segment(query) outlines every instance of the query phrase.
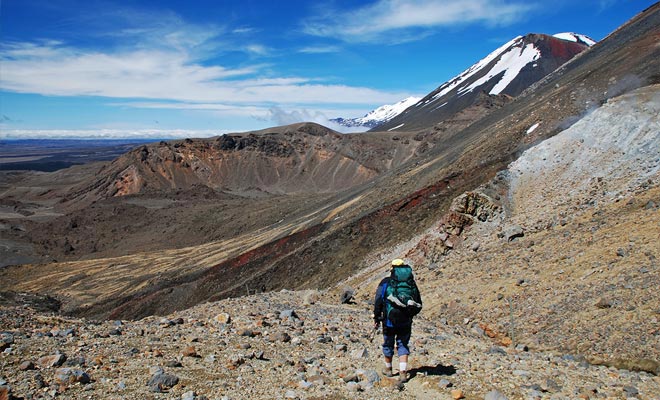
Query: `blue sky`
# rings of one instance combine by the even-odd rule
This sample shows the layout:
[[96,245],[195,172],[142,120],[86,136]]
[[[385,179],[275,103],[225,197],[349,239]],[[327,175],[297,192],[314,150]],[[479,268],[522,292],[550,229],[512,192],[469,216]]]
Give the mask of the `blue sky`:
[[455,76],[513,37],[530,33],[577,32],[599,40],[654,2],[637,0],[552,1],[492,0],[263,1],[249,0],[146,1],[74,0],[1,0],[0,9],[0,138],[85,136],[200,137],[262,128],[307,120],[325,123],[329,117],[358,117],[383,104],[392,104],[411,95],[423,96]]

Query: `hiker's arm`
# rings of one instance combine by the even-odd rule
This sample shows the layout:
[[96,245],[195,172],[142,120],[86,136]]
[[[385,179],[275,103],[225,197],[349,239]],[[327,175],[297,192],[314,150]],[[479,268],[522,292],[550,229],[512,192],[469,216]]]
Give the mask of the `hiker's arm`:
[[384,306],[382,296],[383,285],[382,284],[377,287],[375,298],[374,301],[374,308],[373,312],[374,316],[374,323],[376,324],[380,323],[382,319],[383,307]]

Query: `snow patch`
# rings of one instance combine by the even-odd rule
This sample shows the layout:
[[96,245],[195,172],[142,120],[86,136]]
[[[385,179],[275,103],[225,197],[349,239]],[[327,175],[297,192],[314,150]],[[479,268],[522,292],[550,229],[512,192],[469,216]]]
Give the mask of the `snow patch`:
[[558,33],[553,35],[553,37],[564,40],[568,41],[577,42],[583,42],[589,46],[593,46],[597,42],[585,35],[568,32],[564,32],[562,33]]
[[530,127],[526,132],[527,135],[532,133],[533,131],[537,129],[540,124],[541,123],[536,123]]
[[362,117],[349,119],[338,118],[330,120],[331,121],[347,127],[374,127],[380,124],[388,121],[397,116],[413,105],[418,104],[421,98],[411,96],[393,105],[384,105],[376,109],[371,111]]
[[356,120],[359,122],[375,121],[384,122],[388,121],[401,113],[411,106],[419,102],[422,98],[414,97],[409,97],[393,105],[384,105],[370,112],[363,117]]
[[395,127],[388,129],[388,131],[392,131],[404,126],[406,124],[404,123],[401,124]]
[[475,64],[467,70],[441,86],[438,93],[433,96],[434,100],[445,95],[460,85],[472,76],[484,68],[495,59],[503,52],[507,49],[517,44],[522,38],[522,36],[517,36],[517,37],[506,43]]
[[444,103],[434,108],[433,110],[436,110],[448,104],[448,102],[444,102]]
[[493,68],[485,75],[469,86],[460,90],[462,92],[469,92],[491,80],[491,79],[504,71],[504,75],[494,87],[493,87],[489,93],[495,95],[500,94],[515,78],[526,65],[540,58],[541,54],[539,50],[531,43],[520,49],[516,46],[503,54]]

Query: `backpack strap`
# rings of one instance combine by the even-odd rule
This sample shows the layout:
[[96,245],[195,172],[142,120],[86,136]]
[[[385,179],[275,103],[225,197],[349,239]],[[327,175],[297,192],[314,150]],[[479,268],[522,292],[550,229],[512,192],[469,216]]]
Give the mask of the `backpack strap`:
[[388,280],[387,283],[386,281],[382,287],[381,295],[381,299],[384,301],[386,300],[385,296],[389,282]]

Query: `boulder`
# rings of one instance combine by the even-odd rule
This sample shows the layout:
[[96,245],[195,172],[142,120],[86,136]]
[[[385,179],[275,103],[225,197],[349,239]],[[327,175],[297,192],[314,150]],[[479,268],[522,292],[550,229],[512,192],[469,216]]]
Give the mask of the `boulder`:
[[161,393],[165,392],[173,387],[178,384],[179,380],[177,376],[169,374],[163,373],[159,373],[152,376],[149,380],[147,384],[152,392]]
[[23,361],[19,366],[19,370],[24,371],[30,370],[34,370],[35,368],[35,366],[33,362],[31,361]]
[[354,297],[355,293],[355,291],[351,288],[345,288],[342,292],[340,296],[340,300],[341,304],[347,304],[351,303]]
[[1,333],[0,334],[0,351],[4,351],[6,348],[11,347],[11,346],[14,342],[14,335],[8,332],[3,332]]
[[60,368],[56,373],[55,380],[58,384],[66,386],[70,384],[77,383],[86,384],[90,382],[91,380],[88,374],[82,370],[70,368]]
[[40,357],[35,363],[41,368],[60,367],[65,361],[67,357],[63,354],[55,354],[53,355]]
[[506,239],[507,241],[511,241],[517,238],[525,236],[524,235],[524,229],[518,225],[510,225],[505,228],[502,232],[502,237]]

